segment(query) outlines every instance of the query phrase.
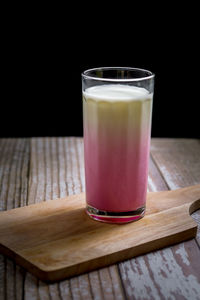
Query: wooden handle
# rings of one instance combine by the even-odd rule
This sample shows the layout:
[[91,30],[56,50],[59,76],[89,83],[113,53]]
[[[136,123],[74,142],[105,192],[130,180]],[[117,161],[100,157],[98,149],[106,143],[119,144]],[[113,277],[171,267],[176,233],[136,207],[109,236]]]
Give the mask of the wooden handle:
[[200,209],[200,185],[198,185],[194,186],[192,189],[192,186],[190,190],[189,188],[188,191],[191,195],[191,201],[188,203],[190,204],[189,209],[189,214],[191,214],[197,210],[198,209]]
[[191,186],[175,190],[159,192],[154,192],[148,193],[147,200],[147,209],[146,214],[151,214],[166,210],[167,210],[174,207],[175,206],[185,206],[186,211],[190,214],[200,208],[200,184],[192,186]]

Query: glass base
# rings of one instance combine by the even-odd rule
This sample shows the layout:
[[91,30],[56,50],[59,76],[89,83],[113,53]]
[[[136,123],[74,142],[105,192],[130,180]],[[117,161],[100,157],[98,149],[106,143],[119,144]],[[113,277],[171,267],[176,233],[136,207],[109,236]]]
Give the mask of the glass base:
[[87,205],[86,207],[86,211],[87,213],[92,219],[103,222],[110,223],[122,224],[131,222],[136,221],[140,219],[144,216],[145,212],[145,206],[133,211],[123,212],[115,212],[103,211],[95,208],[91,206]]

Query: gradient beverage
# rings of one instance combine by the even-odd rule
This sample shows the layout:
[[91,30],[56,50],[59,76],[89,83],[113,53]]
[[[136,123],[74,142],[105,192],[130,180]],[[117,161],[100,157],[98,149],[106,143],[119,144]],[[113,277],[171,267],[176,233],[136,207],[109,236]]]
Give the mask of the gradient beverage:
[[114,223],[122,223],[137,220],[144,215],[145,209],[147,186],[150,137],[152,106],[152,93],[144,88],[133,85],[127,85],[122,82],[113,84],[106,84],[96,85],[85,88],[83,92],[84,137],[84,146],[85,164],[87,213],[93,218],[97,220]]

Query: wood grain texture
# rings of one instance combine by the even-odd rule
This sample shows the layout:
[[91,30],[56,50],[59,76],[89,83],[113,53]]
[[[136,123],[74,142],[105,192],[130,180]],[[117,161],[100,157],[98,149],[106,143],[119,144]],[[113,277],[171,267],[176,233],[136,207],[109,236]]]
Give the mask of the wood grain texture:
[[[127,299],[199,299],[200,282],[199,249],[194,240],[187,242],[142,256],[136,258],[119,264],[123,284]],[[199,153],[200,149],[199,141],[195,140],[160,139],[153,139],[151,143],[151,156],[149,173],[151,177],[148,186],[150,191],[160,190],[160,186],[166,189],[173,189],[199,183],[199,174],[200,170],[198,166],[200,162],[200,157]],[[184,162],[184,156],[188,165],[186,170],[182,165]],[[175,179],[176,184],[173,184],[173,179]],[[154,172],[151,172],[153,164]],[[199,219],[197,215],[196,219],[197,223]],[[172,159],[175,155],[176,159]],[[174,175],[174,167],[176,170]],[[180,158],[180,152],[182,153]],[[170,164],[170,170],[168,168]]]
[[[68,195],[72,195],[84,191],[84,171],[83,148],[83,138],[35,138],[31,139],[30,173],[29,180],[29,192],[28,203],[31,204]],[[38,282],[34,276],[29,275],[27,280],[25,280],[25,292],[26,299],[31,299],[31,294],[33,289],[36,296],[38,292],[43,298],[52,299],[73,299],[77,299],[81,298],[82,291],[80,289],[83,278],[90,283],[95,275],[96,274],[90,273],[90,277],[89,275],[75,279],[65,280],[57,284],[45,284],[40,281]],[[98,299],[107,298],[105,286],[110,287],[110,281],[104,283],[104,289],[100,291],[97,287],[102,285],[101,278],[99,275],[93,286],[96,290],[95,294],[92,294],[94,299]],[[116,273],[111,282],[113,287],[112,290],[115,290],[114,286],[118,285],[119,274],[117,268],[113,268],[113,273]],[[88,288],[85,289],[84,294],[86,298],[91,296],[91,283]],[[119,284],[118,289],[118,296],[123,297],[123,289]],[[101,271],[97,271],[98,275]]]
[[[30,148],[28,139],[1,139],[0,142],[0,209],[3,210],[10,209],[26,205],[28,188],[29,160],[29,154]],[[0,255],[0,299],[23,299],[23,292],[24,279],[25,273],[23,269],[16,265],[10,260],[6,258],[2,255]]]
[[196,234],[197,225],[188,214],[200,207],[200,185],[189,187],[172,191],[149,193],[147,199],[146,217],[137,222],[133,222],[120,227],[113,224],[103,224],[92,220],[85,214],[85,194],[83,193],[58,199],[7,211],[0,214],[0,251],[14,259],[20,264],[41,279],[51,281],[59,280],[67,277],[71,277],[97,268],[106,266],[131,257],[135,256],[176,243],[195,236]]
[[[116,266],[114,266],[114,273],[118,279],[110,275],[110,271],[105,268],[105,272],[109,275],[110,280],[101,281],[104,276],[103,269],[89,273],[83,277],[78,275],[78,281],[65,280],[58,284],[44,284],[29,273],[25,275],[22,269],[18,270],[6,265],[7,259],[0,255],[0,294],[2,299],[57,299],[80,299],[82,294],[80,290],[84,284],[85,288],[84,297],[89,299],[92,294],[92,299],[115,299],[114,289],[120,288],[117,294],[120,299],[199,299],[199,280],[200,276],[198,267],[198,246],[194,240],[186,243],[182,243],[178,245],[124,262],[119,265],[120,273],[116,272]],[[52,198],[52,189],[56,197],[65,197],[65,190],[69,194],[74,194],[77,186],[77,192],[84,191],[83,151],[81,138],[62,138],[58,139],[50,138],[32,139],[31,150],[36,151],[29,156],[22,152],[23,175],[20,176],[22,190],[26,188],[27,178],[30,168],[31,178],[29,175],[29,197],[25,196],[27,192],[21,193],[21,201],[18,197],[16,203],[22,205],[41,201]],[[158,191],[166,189],[173,189],[199,183],[199,141],[195,140],[152,139],[152,159],[150,163],[149,191]],[[0,209],[4,210],[8,207],[13,208],[14,199],[7,199],[5,195],[8,185],[9,167],[12,173],[16,171],[11,166],[13,158],[16,140],[10,139],[0,140],[0,183],[3,188],[1,190]],[[46,198],[41,197],[38,191],[35,199],[34,193],[40,172],[38,168],[42,169],[42,181],[40,185],[40,190],[44,190],[42,195],[46,194]],[[160,162],[168,172],[164,175],[165,171],[159,169]],[[25,149],[29,152],[29,142],[27,138]],[[197,211],[195,219],[198,223],[200,219]],[[29,169],[28,163],[30,156],[32,162]],[[52,178],[56,178],[55,183],[52,188]],[[133,262],[137,262],[136,267],[132,268]],[[173,164],[175,164],[175,176],[172,175],[174,171]],[[170,162],[174,154],[176,159]],[[61,190],[57,193],[58,185]],[[173,188],[173,179],[176,180]],[[181,166],[182,162],[186,167]],[[73,179],[74,174],[77,180]],[[112,289],[109,288],[112,282]],[[170,151],[170,156],[166,153]],[[58,155],[53,152],[57,151]]]
[[[184,139],[154,139],[152,146],[151,151],[152,156],[156,163],[161,173],[170,189],[175,189],[191,185],[200,183],[200,140]],[[200,209],[193,214],[193,217],[199,225],[200,222]],[[200,246],[200,227],[198,227],[197,239],[196,239]]]

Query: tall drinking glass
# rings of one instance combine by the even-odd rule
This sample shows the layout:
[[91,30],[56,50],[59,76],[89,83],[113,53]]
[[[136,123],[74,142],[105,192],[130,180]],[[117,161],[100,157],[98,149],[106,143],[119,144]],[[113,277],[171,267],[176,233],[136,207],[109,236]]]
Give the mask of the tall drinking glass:
[[86,210],[89,216],[96,220],[112,223],[124,223],[138,220],[144,216],[147,190],[148,167],[149,155],[151,125],[152,105],[154,82],[154,74],[146,70],[133,68],[115,67],[106,67],[87,70],[82,73],[83,109],[84,131],[84,149],[86,189]]

